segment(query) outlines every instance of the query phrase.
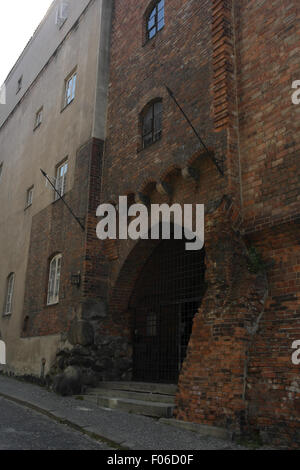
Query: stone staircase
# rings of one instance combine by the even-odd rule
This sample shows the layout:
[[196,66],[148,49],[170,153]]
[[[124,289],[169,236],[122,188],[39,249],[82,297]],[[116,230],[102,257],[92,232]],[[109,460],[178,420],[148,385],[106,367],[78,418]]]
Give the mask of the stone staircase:
[[101,382],[96,388],[88,389],[83,397],[85,400],[93,403],[100,407],[120,410],[125,412],[160,418],[172,418],[175,405],[175,396],[177,389],[177,385],[130,382]]

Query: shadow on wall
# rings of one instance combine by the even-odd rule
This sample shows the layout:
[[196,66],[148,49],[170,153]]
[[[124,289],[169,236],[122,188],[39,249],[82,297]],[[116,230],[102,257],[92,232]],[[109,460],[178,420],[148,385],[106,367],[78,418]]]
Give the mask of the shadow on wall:
[[0,365],[6,365],[6,346],[4,342],[5,341],[0,340]]

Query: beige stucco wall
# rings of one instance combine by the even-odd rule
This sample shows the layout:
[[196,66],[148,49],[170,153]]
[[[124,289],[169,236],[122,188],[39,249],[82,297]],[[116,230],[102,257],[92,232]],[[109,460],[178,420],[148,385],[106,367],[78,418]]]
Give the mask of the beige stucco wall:
[[[3,161],[3,168],[0,186],[0,331],[7,346],[7,361],[9,368],[18,373],[30,373],[39,374],[41,369],[41,358],[46,358],[48,368],[60,343],[60,336],[41,338],[19,339],[23,323],[23,305],[26,273],[32,217],[53,202],[53,191],[45,185],[45,181],[40,172],[40,168],[44,169],[50,176],[54,176],[56,165],[68,155],[69,165],[67,189],[72,188],[76,150],[94,134],[93,129],[97,128],[98,136],[102,137],[106,129],[98,123],[96,110],[97,88],[101,87],[103,99],[97,106],[97,112],[102,112],[105,108],[105,94],[99,81],[107,74],[100,73],[102,65],[98,56],[100,51],[107,47],[106,43],[100,48],[101,22],[103,18],[102,0],[94,0],[80,21],[77,29],[70,32],[55,56],[47,65],[0,130],[0,165]],[[61,113],[65,77],[77,66],[77,83],[75,100]],[[2,316],[6,289],[7,277],[11,272],[15,273],[15,283],[12,315],[7,317]],[[35,113],[43,105],[43,123],[37,130],[33,132]],[[34,184],[34,194],[33,205],[25,211],[26,191]],[[44,19],[41,29],[45,26],[47,35],[42,35],[44,41],[49,37],[48,53],[54,46],[47,24]],[[16,77],[22,61],[26,61],[27,56],[33,57],[28,51],[17,66]],[[71,2],[82,7],[89,2],[76,0]],[[23,68],[31,66],[30,60]]]
[[[7,100],[7,106],[0,106],[0,126],[20,100],[37,75],[57,48],[72,26],[91,0],[67,0],[69,3],[68,17],[63,27],[59,29],[55,23],[57,6],[60,4],[61,0],[54,0],[45,16],[38,27],[33,36],[24,49],[18,60],[8,75],[5,82],[6,86]],[[21,91],[16,94],[18,81],[21,76],[23,77],[23,83]]]

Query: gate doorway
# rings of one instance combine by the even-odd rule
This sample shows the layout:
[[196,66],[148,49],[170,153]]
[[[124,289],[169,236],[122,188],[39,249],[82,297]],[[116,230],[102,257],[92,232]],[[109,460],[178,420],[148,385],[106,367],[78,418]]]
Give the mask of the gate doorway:
[[182,364],[185,358],[192,330],[193,319],[201,303],[205,290],[204,274],[205,276],[204,250],[196,251],[185,251],[185,240],[163,240],[155,250],[144,267],[136,284],[131,303],[131,309],[134,313],[133,324],[133,380],[148,382],[177,383]]

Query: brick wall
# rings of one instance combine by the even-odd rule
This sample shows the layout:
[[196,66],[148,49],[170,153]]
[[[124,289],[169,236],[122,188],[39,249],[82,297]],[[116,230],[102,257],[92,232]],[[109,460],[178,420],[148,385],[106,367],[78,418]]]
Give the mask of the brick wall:
[[[298,2],[288,0],[269,2],[221,0],[206,1],[174,0],[165,2],[166,25],[155,38],[145,43],[143,17],[149,5],[149,1],[116,0],[112,36],[107,140],[105,149],[102,200],[117,202],[118,196],[144,194],[153,202],[205,203],[207,211],[206,230],[206,277],[209,287],[195,320],[187,358],[180,376],[176,415],[180,419],[225,426],[237,432],[261,430],[265,440],[274,442],[278,440],[291,446],[300,441],[295,432],[299,424],[297,368],[291,365],[290,343],[299,336],[299,291],[298,266],[299,240],[294,237],[289,249],[286,244],[299,210],[299,166],[297,160],[299,151],[297,118],[299,110],[291,104],[291,82],[297,78],[297,23],[299,16]],[[108,289],[109,315],[100,327],[101,335],[130,336],[131,313],[128,308],[133,290],[142,268],[154,248],[151,243],[107,242],[106,251],[109,261]],[[141,150],[139,115],[147,103],[158,96],[163,100],[163,138],[145,150]],[[166,92],[164,84],[169,86],[216,157],[224,162],[224,178],[220,175],[210,159],[200,155],[200,145],[187,123]],[[254,244],[266,260],[273,257],[275,265],[267,264],[267,273],[249,274],[247,248]],[[180,171],[188,165],[196,166],[200,176],[195,186],[183,180]],[[158,193],[156,184],[163,180],[172,186],[172,196],[167,198]],[[269,248],[276,238],[278,246],[275,253]],[[255,232],[267,226],[273,227],[264,232]],[[275,223],[287,222],[287,229]],[[273,397],[267,406],[268,395]]]
[[[72,189],[66,193],[65,198],[67,202],[86,228],[85,233],[80,227],[61,200],[56,201],[33,218],[26,281],[24,305],[24,319],[27,326],[23,332],[24,337],[49,335],[68,331],[71,322],[79,305],[87,295],[97,298],[98,292],[94,289],[95,294],[91,296],[89,292],[91,288],[90,275],[90,254],[96,235],[92,232],[93,222],[93,216],[95,219],[95,206],[99,192],[99,173],[101,176],[101,164],[103,143],[93,139],[77,151],[74,185]],[[60,301],[58,305],[47,306],[47,296],[50,260],[57,252],[62,254],[61,282],[60,287]],[[81,286],[71,285],[71,274],[81,274]],[[95,249],[94,260],[97,266],[97,251]],[[98,270],[94,269],[94,277],[98,280],[96,276]],[[49,193],[53,190],[49,188]]]
[[300,301],[299,292],[300,288],[299,263],[300,259],[299,240],[299,223],[292,222],[278,225],[268,230],[249,235],[249,240],[256,245],[262,254],[265,262],[268,267],[268,296],[257,334],[251,346],[249,354],[249,362],[247,396],[249,407],[248,414],[249,424],[254,428],[259,429],[265,441],[279,445],[284,444],[298,448],[300,440],[300,390],[299,367],[292,364],[292,343],[300,338]]
[[249,378],[247,393],[249,404],[249,422],[258,428],[266,441],[296,446],[299,442],[299,401],[300,397],[299,380],[299,367],[293,365],[291,359],[291,342],[300,338],[299,303],[300,282],[299,277],[299,215],[300,211],[299,118],[300,107],[291,103],[291,84],[299,75],[299,2],[286,0],[271,2],[258,2],[250,0],[246,2],[237,2],[235,11],[236,27],[239,130],[244,227],[249,241],[257,247],[267,264],[269,294],[257,334],[250,351]]
[[236,2],[238,83],[240,134],[240,145],[242,176],[244,218],[247,226],[261,227],[277,219],[279,220],[300,212],[300,168],[299,161],[300,139],[300,106],[293,105],[291,100],[293,80],[299,79],[299,2],[295,0],[277,0],[273,2],[249,0],[242,2]]
[[[159,180],[170,167],[176,165],[182,167],[201,147],[192,130],[166,91],[164,84],[169,86],[195,126],[202,135],[208,147],[214,150],[218,158],[222,158],[226,151],[226,132],[222,129],[216,135],[213,121],[214,109],[213,102],[211,22],[212,14],[211,1],[184,0],[165,1],[166,26],[154,38],[145,44],[143,38],[143,16],[149,4],[148,0],[139,1],[131,0],[126,2],[116,1],[112,34],[108,121],[108,133],[105,153],[104,184],[103,199],[114,200],[121,194],[134,193],[144,187],[147,183]],[[141,150],[139,115],[147,103],[158,97],[163,98],[163,138],[147,149]]]

